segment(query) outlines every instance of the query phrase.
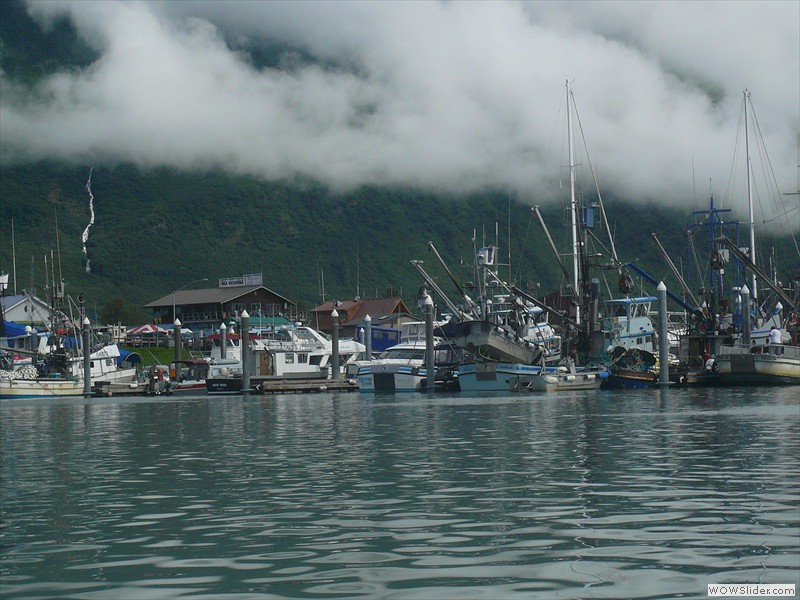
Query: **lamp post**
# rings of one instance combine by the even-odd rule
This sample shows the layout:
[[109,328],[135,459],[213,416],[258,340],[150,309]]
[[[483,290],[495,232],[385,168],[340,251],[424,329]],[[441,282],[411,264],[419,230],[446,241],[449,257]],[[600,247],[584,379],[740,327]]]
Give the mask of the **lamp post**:
[[177,289],[172,292],[173,301],[172,306],[173,311],[172,316],[173,321],[177,319],[176,310],[176,295],[177,291],[181,291],[193,284],[200,282],[207,282],[209,278],[201,278],[203,279],[198,279],[191,281],[183,286]]
[[9,275],[6,273],[0,273],[0,337],[6,337],[5,321],[4,308],[3,302],[4,302],[5,291],[8,286]]

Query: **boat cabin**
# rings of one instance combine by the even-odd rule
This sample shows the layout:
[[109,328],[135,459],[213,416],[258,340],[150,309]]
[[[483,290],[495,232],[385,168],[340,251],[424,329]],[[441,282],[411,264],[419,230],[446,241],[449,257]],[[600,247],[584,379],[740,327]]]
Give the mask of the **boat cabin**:
[[632,297],[606,300],[602,302],[600,307],[601,327],[605,335],[607,347],[639,348],[651,353],[655,351],[655,330],[650,315],[651,306],[658,298],[651,296],[645,297]]

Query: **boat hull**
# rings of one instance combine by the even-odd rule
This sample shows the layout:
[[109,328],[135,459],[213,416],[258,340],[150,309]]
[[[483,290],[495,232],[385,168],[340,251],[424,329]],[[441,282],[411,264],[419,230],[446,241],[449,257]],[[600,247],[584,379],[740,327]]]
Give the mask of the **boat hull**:
[[424,386],[427,376],[427,370],[423,367],[412,365],[384,364],[364,366],[359,370],[356,376],[360,392],[415,392],[426,391]]
[[513,388],[514,391],[537,392],[543,392],[548,393],[562,391],[591,390],[595,390],[600,388],[603,380],[603,373],[595,372],[588,373],[565,373],[540,375],[529,379],[520,380]]
[[485,321],[464,321],[442,329],[447,333],[449,341],[475,355],[491,361],[531,364],[538,363],[542,350],[534,343],[520,338],[509,331]]
[[716,358],[716,362],[720,383],[724,385],[800,385],[800,348],[792,346],[771,345],[762,347],[754,347],[759,351],[755,353],[746,348],[732,347],[719,354]]
[[219,395],[220,394],[242,394],[242,377],[223,377],[221,378],[212,378],[206,379],[206,389],[209,394]]
[[0,399],[46,398],[65,397],[83,397],[83,381],[51,378],[41,378],[39,379],[13,379],[5,381],[0,381]]
[[603,380],[602,387],[606,389],[643,389],[656,387],[658,380],[655,374],[648,372],[625,370],[612,370],[609,376]]
[[537,377],[541,370],[540,366],[512,363],[478,362],[459,365],[457,374],[461,392],[508,392],[516,381],[522,378]]

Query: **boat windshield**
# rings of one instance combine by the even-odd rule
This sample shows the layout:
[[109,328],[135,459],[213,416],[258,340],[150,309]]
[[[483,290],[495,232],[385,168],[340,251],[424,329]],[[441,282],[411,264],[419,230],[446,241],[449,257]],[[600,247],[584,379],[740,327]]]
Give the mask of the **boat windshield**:
[[425,350],[409,349],[388,349],[379,356],[380,359],[411,360],[424,360],[425,356]]

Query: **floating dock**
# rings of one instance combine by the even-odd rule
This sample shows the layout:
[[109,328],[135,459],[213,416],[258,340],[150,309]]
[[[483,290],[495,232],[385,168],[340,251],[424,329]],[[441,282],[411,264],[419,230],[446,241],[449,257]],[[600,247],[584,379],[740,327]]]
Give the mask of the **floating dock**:
[[290,379],[284,380],[269,380],[260,382],[251,393],[266,395],[270,394],[293,393],[315,393],[348,392],[358,391],[359,387],[357,383],[353,381],[342,381],[336,382],[325,380],[300,380],[294,381]]
[[[299,380],[283,379],[258,382],[250,391],[251,395],[289,394],[357,392],[360,388],[354,380],[335,382],[324,380]],[[101,382],[93,387],[93,395],[97,397],[173,395],[173,390],[168,386],[151,385],[147,383],[115,383]],[[243,392],[239,390],[225,392],[229,395],[239,395]],[[196,393],[203,396],[207,391],[203,390]]]

